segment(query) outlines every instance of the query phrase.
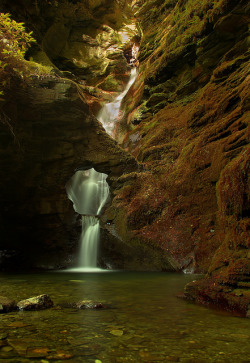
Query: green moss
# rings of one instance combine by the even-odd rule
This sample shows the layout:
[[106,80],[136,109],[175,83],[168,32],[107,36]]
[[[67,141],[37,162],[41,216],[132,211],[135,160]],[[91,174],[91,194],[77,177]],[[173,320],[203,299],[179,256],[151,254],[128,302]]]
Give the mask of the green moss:
[[106,91],[116,92],[122,90],[123,85],[122,84],[122,83],[117,80],[111,73],[104,81],[101,85],[99,85],[100,88]]

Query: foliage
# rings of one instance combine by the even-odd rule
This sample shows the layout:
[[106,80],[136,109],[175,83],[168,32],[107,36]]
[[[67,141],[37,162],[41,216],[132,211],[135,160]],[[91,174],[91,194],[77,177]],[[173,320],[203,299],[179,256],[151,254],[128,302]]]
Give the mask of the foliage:
[[25,54],[31,43],[35,42],[35,40],[32,36],[32,32],[26,32],[24,25],[24,23],[19,23],[11,19],[9,13],[0,13],[0,89],[0,93],[3,94],[3,90],[8,84],[10,80],[13,76],[23,79],[25,79],[33,75],[49,74],[52,68],[48,67],[45,67],[34,62],[29,62],[24,59]]
[[29,46],[31,42],[35,41],[31,35],[33,32],[27,33],[22,23],[18,23],[10,18],[10,14],[0,13],[0,75],[3,86],[11,74],[17,73],[22,77],[23,69],[23,62],[25,53]]

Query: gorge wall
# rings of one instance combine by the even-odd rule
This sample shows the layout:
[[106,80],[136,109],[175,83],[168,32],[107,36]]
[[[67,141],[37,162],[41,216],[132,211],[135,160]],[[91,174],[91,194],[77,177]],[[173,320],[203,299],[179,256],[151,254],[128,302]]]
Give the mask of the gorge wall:
[[246,311],[249,303],[249,269],[250,265],[249,244],[249,65],[249,39],[248,35],[249,5],[244,1],[185,1],[154,1],[138,2],[136,15],[140,22],[143,34],[141,42],[139,76],[123,105],[124,117],[117,128],[118,139],[124,148],[132,153],[143,166],[143,172],[122,176],[116,189],[112,206],[106,212],[107,218],[113,222],[115,229],[124,231],[122,237],[139,240],[143,245],[152,245],[171,255],[176,267],[187,272],[207,273],[206,277],[187,286],[186,296],[203,302],[220,304],[229,309]]
[[[102,265],[109,263],[115,267],[140,270],[179,271],[205,273],[205,278],[189,284],[184,296],[205,303],[214,303],[245,314],[250,301],[249,286],[249,131],[249,39],[248,35],[249,7],[246,1],[220,0],[197,0],[93,1],[66,1],[60,2],[16,1],[11,4],[2,0],[2,11],[9,11],[20,21],[24,21],[38,41],[27,54],[34,60],[53,67],[55,74],[51,79],[33,80],[26,86],[11,88],[2,107],[1,139],[2,143],[1,218],[2,250],[10,254],[24,246],[24,255],[33,259],[34,254],[42,256],[41,261],[62,253],[58,266],[75,251],[79,230],[71,202],[67,199],[64,186],[76,168],[88,168],[93,166],[99,171],[108,173],[113,198],[102,217]],[[141,38],[138,77],[123,101],[121,116],[116,128],[116,138],[121,146],[108,137],[94,116],[104,102],[112,99],[124,87],[129,75],[129,68],[125,58],[121,34],[126,30],[131,38]],[[130,3],[137,23],[137,31],[124,26],[134,24]]]

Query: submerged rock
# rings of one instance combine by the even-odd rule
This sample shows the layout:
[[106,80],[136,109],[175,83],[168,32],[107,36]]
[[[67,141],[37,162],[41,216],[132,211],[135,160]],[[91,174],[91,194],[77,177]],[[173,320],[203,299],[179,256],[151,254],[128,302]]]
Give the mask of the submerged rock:
[[61,307],[65,308],[69,308],[86,309],[100,309],[109,307],[107,305],[102,303],[103,302],[99,302],[91,300],[82,300],[78,302],[60,304]]
[[90,300],[83,300],[78,302],[74,305],[79,309],[98,309],[107,307],[103,304],[103,303]]
[[110,331],[110,335],[111,334],[115,336],[122,336],[124,334],[122,330],[114,330]]
[[3,313],[15,310],[17,309],[17,305],[16,305],[15,301],[3,296],[0,296],[0,313]]
[[38,296],[23,300],[17,303],[17,306],[19,310],[37,310],[49,308],[53,306],[53,302],[49,296],[49,295],[44,294]]

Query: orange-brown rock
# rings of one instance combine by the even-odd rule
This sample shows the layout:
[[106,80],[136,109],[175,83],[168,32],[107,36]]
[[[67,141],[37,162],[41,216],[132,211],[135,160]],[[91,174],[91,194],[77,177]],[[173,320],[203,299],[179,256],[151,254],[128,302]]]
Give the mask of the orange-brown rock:
[[187,272],[207,273],[206,278],[189,286],[189,295],[195,296],[199,301],[207,299],[222,306],[245,313],[250,300],[249,291],[249,123],[249,60],[247,34],[248,8],[244,1],[236,2],[228,0],[217,2],[206,0],[200,2],[186,1],[169,1],[161,2],[156,0],[137,5],[137,16],[144,31],[141,46],[139,76],[134,86],[127,95],[123,105],[125,115],[117,129],[119,142],[143,164],[144,171],[121,177],[114,193],[114,200],[106,215],[110,223],[109,229],[119,233],[128,242],[136,239],[140,244],[153,246],[172,257],[172,266]]

